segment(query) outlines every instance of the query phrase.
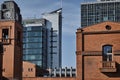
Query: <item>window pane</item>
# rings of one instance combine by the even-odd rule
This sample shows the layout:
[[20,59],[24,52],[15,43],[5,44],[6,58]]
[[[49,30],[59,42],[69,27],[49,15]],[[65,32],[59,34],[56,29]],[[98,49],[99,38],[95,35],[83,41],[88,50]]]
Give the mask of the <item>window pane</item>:
[[26,48],[42,48],[42,43],[28,43],[30,44],[26,44]]
[[42,49],[26,49],[28,50],[23,50],[23,54],[42,54]]
[[106,61],[112,61],[112,46],[108,45],[104,46],[103,47],[103,60]]

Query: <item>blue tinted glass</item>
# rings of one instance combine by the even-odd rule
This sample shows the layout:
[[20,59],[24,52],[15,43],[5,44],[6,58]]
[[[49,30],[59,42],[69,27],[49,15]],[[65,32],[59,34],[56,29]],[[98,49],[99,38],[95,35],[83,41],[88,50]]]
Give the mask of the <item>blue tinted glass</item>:
[[26,50],[27,49],[23,50],[23,54],[42,54],[42,49],[28,49]]
[[104,46],[103,51],[103,52],[106,56],[107,53],[112,53],[112,46]]
[[23,31],[26,31],[28,29],[25,27],[24,26]]
[[42,30],[42,26],[38,26],[36,27],[32,27],[32,30],[35,31],[41,31]]
[[23,34],[24,38],[26,36],[26,32],[24,32]]
[[24,54],[23,56],[23,60],[26,60],[26,56]]
[[41,48],[42,47],[42,43],[28,43],[30,44],[26,44],[26,48]]
[[23,43],[27,42],[26,41],[25,37],[24,39],[23,37]]
[[42,37],[28,37],[30,38],[26,38],[26,42],[42,42]]
[[112,46],[108,45],[107,45],[103,47],[103,60],[106,61],[112,61]]
[[[46,53],[45,50],[46,50],[45,46],[46,48],[46,41],[41,41],[46,38],[46,34],[43,34],[46,29],[43,28],[45,27],[39,26],[31,26],[29,27],[25,27],[23,33],[23,39],[24,37],[23,42],[23,59],[34,63],[35,64],[40,65],[38,66],[42,66],[42,63],[43,59],[42,58],[47,56],[42,54]],[[44,52],[42,51],[43,49],[44,51]]]
[[25,58],[23,59],[31,61],[32,60],[37,60],[35,61],[40,60],[42,60],[42,55],[28,55],[23,57]]
[[40,66],[42,66],[42,60],[40,61],[31,61],[31,62],[36,64]]
[[26,48],[26,44],[23,44],[23,48]]
[[27,27],[27,31],[31,31],[32,30],[31,27]]
[[29,36],[27,37],[32,36],[42,36],[42,32],[27,32],[26,37]]

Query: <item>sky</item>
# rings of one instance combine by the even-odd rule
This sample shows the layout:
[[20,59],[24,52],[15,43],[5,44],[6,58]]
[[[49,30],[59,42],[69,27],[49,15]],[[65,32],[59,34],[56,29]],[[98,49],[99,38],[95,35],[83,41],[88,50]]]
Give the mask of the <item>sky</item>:
[[[85,0],[62,0],[62,7],[63,11],[61,12],[63,12],[62,16],[63,14],[62,24],[63,22],[62,27],[62,67],[76,67],[76,52],[75,54],[76,50],[76,31],[80,26],[80,3],[84,1]],[[17,3],[21,10],[21,12],[23,19],[34,18],[42,18],[42,15],[41,14],[46,12],[50,12],[55,10],[61,8],[61,0],[13,0]],[[0,4],[4,2],[2,1],[7,1],[5,0],[0,0]]]

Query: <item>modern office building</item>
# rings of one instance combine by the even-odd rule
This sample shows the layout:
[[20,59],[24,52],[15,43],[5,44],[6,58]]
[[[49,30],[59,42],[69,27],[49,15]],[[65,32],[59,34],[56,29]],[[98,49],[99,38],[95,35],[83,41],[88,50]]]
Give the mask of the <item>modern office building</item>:
[[61,9],[58,9],[58,10],[48,13],[44,13],[42,19],[28,19],[23,21],[24,28],[23,37],[24,37],[23,40],[23,60],[25,61],[29,61],[36,64],[37,65],[44,69],[50,68],[54,68],[57,67],[57,68],[61,67],[61,45],[62,37],[61,39],[62,35],[62,20]]
[[54,67],[60,68],[62,65],[62,10],[60,7],[60,9],[53,11],[49,13],[45,13],[43,14],[43,18],[47,20],[46,24],[48,24],[46,26],[48,30],[47,35],[48,33],[47,37],[47,41],[48,45],[47,44],[48,52],[48,68],[56,68]]
[[88,2],[81,3],[81,27],[84,27],[99,23],[99,22],[110,21],[120,22],[120,0],[98,0],[90,2],[89,1],[91,0],[88,0]]
[[27,19],[29,20],[24,20],[23,22],[24,26],[23,33],[23,59],[24,61],[28,61],[32,63],[34,63],[38,66],[45,69],[47,68],[47,34],[46,30],[47,32],[46,26],[46,22],[45,24],[46,20],[44,19]]
[[22,18],[20,13],[20,9],[16,3],[12,0],[8,1],[4,1],[1,5],[0,14],[0,42],[2,42],[4,50],[3,51],[3,64],[2,71],[3,71],[2,73],[3,77],[8,78],[6,79],[2,79],[5,80],[14,80],[14,79],[18,80],[22,80],[22,35],[23,29],[22,25],[21,21],[22,23]]

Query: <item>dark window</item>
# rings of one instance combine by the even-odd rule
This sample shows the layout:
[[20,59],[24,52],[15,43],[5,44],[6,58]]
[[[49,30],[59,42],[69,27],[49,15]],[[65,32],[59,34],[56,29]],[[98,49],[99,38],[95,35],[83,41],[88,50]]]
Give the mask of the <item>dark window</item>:
[[19,30],[17,33],[17,41],[20,42],[21,40],[21,34]]
[[5,72],[5,68],[1,71]]
[[0,41],[0,53],[3,53],[3,45]]
[[9,31],[9,29],[2,29],[2,38],[4,39],[8,39]]
[[33,68],[28,68],[28,71],[31,72],[33,71]]
[[107,45],[103,46],[103,61],[112,61],[112,46],[110,45]]
[[29,73],[31,69],[29,67],[28,69]]
[[6,9],[7,8],[5,4],[3,4],[2,7],[4,9]]
[[107,25],[106,24],[106,29],[109,30],[111,30],[111,26]]

